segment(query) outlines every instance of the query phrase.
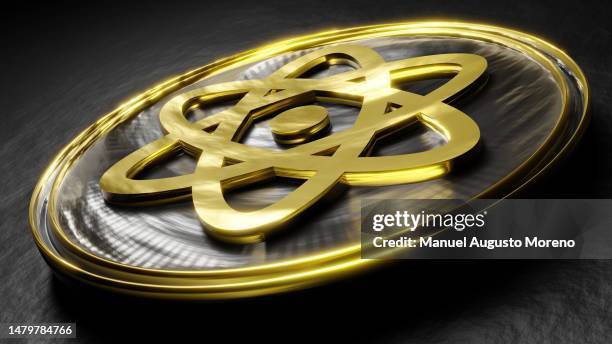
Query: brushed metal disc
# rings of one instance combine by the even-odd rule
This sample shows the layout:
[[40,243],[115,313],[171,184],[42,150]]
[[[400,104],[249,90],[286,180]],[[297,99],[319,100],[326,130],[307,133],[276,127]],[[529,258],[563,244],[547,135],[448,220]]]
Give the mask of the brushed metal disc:
[[[357,39],[351,42],[372,48],[388,61],[426,55],[450,53],[469,53],[483,56],[488,62],[487,81],[478,92],[453,105],[472,118],[481,130],[481,145],[472,157],[445,177],[421,183],[376,187],[349,187],[302,216],[284,233],[257,244],[237,245],[222,243],[206,235],[191,202],[143,207],[122,207],[106,203],[97,184],[103,172],[127,154],[164,135],[158,117],[161,106],[175,95],[206,85],[225,81],[263,78],[290,61],[317,48],[302,49],[277,55],[205,78],[168,94],[98,138],[74,159],[59,186],[56,207],[60,226],[70,241],[96,256],[131,267],[169,271],[202,271],[255,267],[265,264],[274,264],[359,244],[360,199],[435,198],[471,198],[497,188],[499,182],[522,166],[539,151],[554,132],[554,142],[510,184],[492,195],[502,197],[514,191],[543,169],[580,130],[584,122],[586,102],[585,85],[562,60],[547,55],[559,68],[568,85],[568,111],[559,129],[563,104],[562,89],[550,70],[520,50],[501,43],[483,39],[424,33],[425,34]],[[33,229],[42,244],[55,255],[86,270],[103,274],[94,262],[85,263],[56,238],[49,222],[47,203],[58,170],[68,162],[60,160],[42,181],[33,205]],[[417,128],[377,144],[374,155],[393,155],[426,150],[444,143],[443,138],[425,128]],[[297,187],[294,182],[280,181],[226,194],[231,205],[239,209],[255,209],[275,202]],[[321,102],[316,104],[326,108],[331,122],[331,135],[351,127],[358,113],[358,108]],[[183,155],[147,172],[143,179],[192,173],[195,163],[189,155]],[[276,150],[287,149],[274,140],[268,121],[256,122],[242,143]],[[400,86],[410,92],[426,94],[447,80],[437,79]],[[229,103],[194,111],[190,115],[192,120],[205,117],[233,105]],[[320,71],[310,77],[317,78],[344,71],[351,67],[341,66]]]

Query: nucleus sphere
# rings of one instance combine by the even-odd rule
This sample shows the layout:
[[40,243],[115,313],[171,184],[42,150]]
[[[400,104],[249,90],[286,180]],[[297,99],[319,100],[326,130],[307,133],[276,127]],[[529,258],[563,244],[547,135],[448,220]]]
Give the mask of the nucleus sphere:
[[225,58],[161,83],[104,116],[66,146],[51,163],[34,190],[29,213],[33,235],[48,263],[59,273],[90,284],[120,292],[154,297],[203,299],[244,297],[294,290],[362,271],[379,261],[360,259],[359,222],[361,199],[397,199],[507,197],[522,189],[570,151],[588,124],[589,87],[579,67],[559,48],[532,35],[499,27],[478,24],[436,21],[381,25],[329,31],[278,42]]
[[326,108],[318,105],[301,106],[287,110],[276,116],[270,122],[270,128],[274,136],[275,141],[280,144],[299,144],[311,140],[320,134],[324,133],[330,129],[330,120]]

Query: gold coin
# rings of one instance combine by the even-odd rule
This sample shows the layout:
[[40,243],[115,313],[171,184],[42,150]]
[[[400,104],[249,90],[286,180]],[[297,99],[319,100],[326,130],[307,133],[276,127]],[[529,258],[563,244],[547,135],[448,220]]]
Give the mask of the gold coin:
[[[528,185],[572,149],[588,123],[589,88],[583,72],[565,52],[536,36],[495,26],[445,21],[377,25],[311,34],[259,47],[209,64],[166,81],[133,98],[91,125],[60,151],[38,181],[32,197],[29,216],[35,242],[51,267],[65,276],[112,291],[145,296],[179,299],[224,299],[283,292],[313,286],[365,270],[381,261],[360,259],[359,228],[360,200],[370,198],[467,198],[511,196]],[[296,184],[258,191],[261,182],[289,179]]]

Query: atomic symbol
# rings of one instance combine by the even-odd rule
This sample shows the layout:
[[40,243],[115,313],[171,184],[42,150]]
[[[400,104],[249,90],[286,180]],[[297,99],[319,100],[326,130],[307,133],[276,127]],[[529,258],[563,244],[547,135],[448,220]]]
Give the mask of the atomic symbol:
[[[167,135],[133,152],[108,169],[100,179],[100,187],[109,203],[138,205],[169,202],[192,197],[196,212],[208,233],[222,240],[239,243],[260,242],[269,234],[319,200],[338,183],[371,186],[418,182],[442,176],[450,171],[451,161],[472,149],[479,142],[480,134],[477,124],[462,112],[446,103],[461,95],[483,75],[487,65],[486,60],[479,55],[454,53],[416,57],[387,62],[374,50],[360,45],[338,45],[321,48],[293,60],[264,79],[220,83],[192,90],[176,96],[165,104],[160,112],[160,121]],[[298,188],[276,203],[255,211],[239,211],[229,206],[224,197],[225,191],[276,177],[296,178],[306,180]],[[418,122],[444,137],[445,144],[426,151],[390,156],[368,156],[375,141]],[[155,179],[133,179],[136,175],[150,165],[162,161],[181,150],[197,158],[197,166],[193,174]],[[327,136],[330,120],[325,108],[311,104],[316,101],[336,102],[361,108],[353,128]],[[244,145],[239,142],[255,120],[274,116],[270,123],[274,139],[281,145],[296,145],[280,151]],[[410,93],[393,86],[403,82],[443,77],[452,76],[445,84],[425,95]],[[195,122],[188,121],[185,114],[197,108],[229,99],[239,99],[235,106]],[[320,79],[306,78],[309,72],[317,68],[337,64],[350,65],[352,70]]]

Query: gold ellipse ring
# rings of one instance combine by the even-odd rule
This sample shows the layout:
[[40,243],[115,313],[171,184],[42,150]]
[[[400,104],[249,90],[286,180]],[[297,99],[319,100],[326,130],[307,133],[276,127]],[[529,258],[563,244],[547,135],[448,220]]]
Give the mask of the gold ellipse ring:
[[[523,189],[567,154],[579,139],[588,123],[589,88],[581,68],[562,50],[536,36],[496,26],[450,21],[428,21],[368,26],[322,32],[277,42],[225,58],[165,81],[131,99],[90,126],[62,149],[44,172],[34,190],[28,215],[36,244],[49,265],[62,275],[105,289],[134,295],[178,299],[223,299],[278,293],[313,286],[362,271],[380,261],[361,259],[359,242],[350,226],[336,233],[338,240],[312,251],[300,251],[305,245],[290,246],[297,252],[287,257],[272,252],[277,235],[292,238],[307,234],[292,231],[302,216],[318,217],[316,211],[307,214],[341,185],[352,188],[398,187],[407,196],[452,198],[469,183],[448,184],[458,162],[495,146],[496,130],[507,130],[508,136],[517,135],[534,124],[523,118],[508,125],[485,116],[496,108],[491,106],[480,116],[477,108],[500,104],[504,97],[486,98],[501,91],[502,78],[487,80],[496,72],[485,49],[503,49],[513,56],[524,56],[531,69],[546,74],[546,86],[538,90],[554,98],[554,105],[544,109],[552,114],[531,151],[496,173],[475,173],[470,177],[480,185],[461,194],[471,198],[512,196]],[[165,205],[187,200],[192,228],[202,228],[202,232],[172,228],[184,238],[195,235],[220,257],[229,257],[224,265],[218,265],[183,239],[156,243],[171,254],[153,257],[144,251],[132,255],[110,254],[90,240],[79,237],[75,217],[88,210],[83,201],[113,215],[130,205],[128,213],[147,213],[141,237],[119,236],[103,218],[81,223],[123,253],[138,245],[156,223],[155,213]],[[81,167],[91,154],[111,147],[119,132],[152,111],[164,132],[105,160],[80,185],[77,178],[89,172]],[[274,203],[255,210],[236,210],[226,199],[231,191],[279,177],[300,181],[295,190]],[[394,58],[382,49],[386,44],[403,42],[433,49],[441,38],[456,44],[454,50]],[[427,146],[388,155],[377,144],[410,135],[412,126],[424,127]],[[193,173],[140,177],[156,165],[179,155],[194,158]],[[248,144],[249,132],[265,128],[270,131],[270,141],[289,146],[273,150]],[[426,90],[403,89],[401,85],[431,79],[446,79],[445,83]],[[337,125],[335,114],[356,111],[354,123]],[[341,72],[308,77],[321,67],[339,67]],[[227,102],[236,102],[217,113],[206,113],[208,107]],[[235,263],[242,252],[250,252],[248,263]],[[258,74],[262,63],[271,71],[266,74]],[[344,209],[360,208],[349,201]],[[226,79],[240,71],[243,78]],[[487,163],[476,159],[472,166]],[[94,226],[107,225],[108,232]]]

